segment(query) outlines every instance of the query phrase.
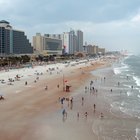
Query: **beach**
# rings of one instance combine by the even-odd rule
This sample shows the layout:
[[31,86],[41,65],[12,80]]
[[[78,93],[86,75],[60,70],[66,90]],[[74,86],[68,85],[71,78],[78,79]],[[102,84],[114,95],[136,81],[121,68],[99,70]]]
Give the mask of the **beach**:
[[[135,134],[134,129],[137,122],[137,118],[131,118],[127,116],[122,117],[119,113],[115,114],[111,109],[110,102],[108,96],[112,95],[110,92],[110,85],[113,83],[111,78],[113,75],[112,71],[109,69],[114,61],[117,61],[113,59],[111,60],[106,58],[94,61],[87,61],[84,63],[80,63],[75,65],[74,63],[68,66],[67,64],[60,65],[55,64],[50,66],[44,66],[44,72],[42,68],[36,70],[32,73],[27,72],[19,81],[12,82],[13,85],[3,84],[1,85],[1,91],[6,99],[0,101],[0,113],[1,111],[0,120],[0,140],[47,140],[62,140],[66,139],[81,140],[86,140],[84,139],[93,140],[115,140],[117,139],[122,140],[126,139],[131,140],[135,139]],[[67,84],[70,88],[70,92],[63,91]],[[113,93],[117,92],[118,88],[113,89]],[[55,68],[55,71],[50,71],[49,68]],[[91,71],[96,71],[92,75]],[[63,110],[65,110],[65,114],[62,114]],[[63,103],[61,101],[62,98],[64,98]],[[27,85],[24,84],[27,80]],[[25,75],[27,76],[28,73],[28,77],[25,78]],[[96,107],[93,107],[95,103]],[[28,68],[31,69],[36,69],[34,68]],[[44,88],[47,86],[47,89]]]

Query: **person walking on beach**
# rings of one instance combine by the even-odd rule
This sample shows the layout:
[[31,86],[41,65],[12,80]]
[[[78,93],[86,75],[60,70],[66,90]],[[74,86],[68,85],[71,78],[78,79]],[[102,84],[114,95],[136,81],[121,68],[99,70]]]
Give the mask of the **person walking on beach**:
[[72,111],[73,105],[73,97],[71,97],[70,102],[70,108]]
[[64,117],[65,113],[65,109],[63,109],[62,114]]
[[67,118],[67,113],[65,109],[63,109],[62,113],[63,117],[63,121],[65,121]]
[[120,82],[118,82],[118,86],[120,86]]
[[77,120],[79,120],[80,115],[78,111],[77,114]]
[[84,97],[82,97],[82,107],[84,103]]
[[63,106],[65,98],[64,97],[60,99],[60,101],[63,108]]
[[96,109],[96,104],[94,104],[94,113]]
[[104,116],[102,112],[101,111],[101,116],[100,114],[101,120]]
[[48,86],[46,84],[45,90],[48,90]]
[[73,103],[73,97],[71,97],[70,102],[72,105]]
[[127,77],[127,81],[129,79],[128,75]]
[[4,100],[4,98],[1,94],[0,96],[0,100]]
[[25,85],[27,85],[27,81],[26,80]]
[[85,93],[87,93],[87,86],[85,86]]
[[79,112],[77,112],[77,118],[79,118],[80,114],[79,116]]
[[86,111],[84,114],[87,119],[88,114]]
[[104,79],[104,83],[106,79],[106,78],[105,76]]

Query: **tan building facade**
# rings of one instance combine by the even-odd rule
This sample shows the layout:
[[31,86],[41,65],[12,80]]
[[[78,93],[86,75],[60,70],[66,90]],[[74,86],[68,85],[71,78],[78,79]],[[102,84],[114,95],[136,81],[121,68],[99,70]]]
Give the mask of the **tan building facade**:
[[98,53],[98,46],[92,45],[88,45],[87,47],[86,45],[87,51],[87,52],[89,55],[93,55]]
[[105,53],[105,48],[98,48],[98,53],[99,53],[104,55]]
[[92,55],[101,54],[105,54],[105,48],[101,48],[95,45],[87,45],[86,48],[87,54]]
[[34,50],[41,54],[48,55],[61,55],[62,53],[62,40],[60,39],[49,37],[45,35],[43,36],[39,33],[37,33],[36,36],[33,36],[33,44]]
[[44,37],[40,35],[42,34],[38,33],[37,32],[36,36],[33,36],[33,44],[34,50],[35,50],[41,53],[43,50],[43,44],[44,40],[43,42]]

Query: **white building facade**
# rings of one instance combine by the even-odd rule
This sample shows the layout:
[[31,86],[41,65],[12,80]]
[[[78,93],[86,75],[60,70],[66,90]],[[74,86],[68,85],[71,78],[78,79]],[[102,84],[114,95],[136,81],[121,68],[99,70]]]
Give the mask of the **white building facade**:
[[79,30],[77,31],[72,30],[69,32],[64,32],[63,35],[63,41],[62,39],[64,52],[66,54],[75,54],[77,52],[83,52],[83,32]]

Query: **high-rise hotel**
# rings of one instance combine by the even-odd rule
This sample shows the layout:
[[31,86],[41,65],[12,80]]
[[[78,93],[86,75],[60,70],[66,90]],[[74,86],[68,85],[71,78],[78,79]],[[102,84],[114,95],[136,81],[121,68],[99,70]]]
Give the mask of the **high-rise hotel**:
[[33,53],[33,46],[32,48],[31,44],[27,38],[27,37],[23,31],[16,30],[11,27],[13,26],[10,26],[9,22],[8,22],[4,20],[0,21],[0,56],[5,56],[13,54],[29,54]]
[[64,32],[63,35],[63,46],[65,50],[65,53],[69,54],[73,54],[77,52],[83,52],[83,32],[79,30],[76,31],[72,30],[69,32]]
[[83,52],[83,32],[79,30],[76,31],[72,30],[69,32],[65,32],[62,34],[49,34],[41,35],[40,33],[36,33],[35,37],[34,35],[33,38],[33,46],[37,53],[48,55],[53,55],[70,54],[74,54],[78,52]]

